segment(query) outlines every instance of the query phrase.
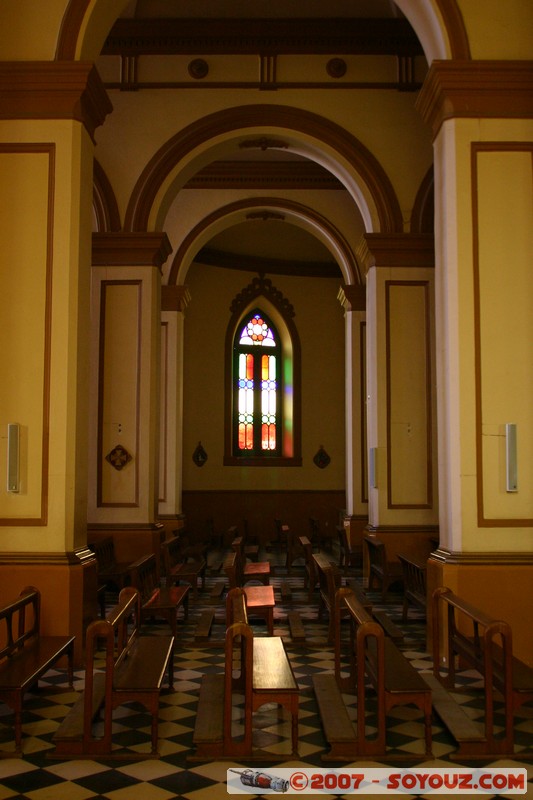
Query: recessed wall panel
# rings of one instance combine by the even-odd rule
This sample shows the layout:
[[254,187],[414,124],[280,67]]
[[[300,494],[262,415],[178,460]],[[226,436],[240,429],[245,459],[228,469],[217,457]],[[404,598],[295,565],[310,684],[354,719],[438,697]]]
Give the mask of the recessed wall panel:
[[425,508],[431,506],[431,462],[429,374],[429,331],[428,284],[424,282],[399,282],[389,281],[386,288],[387,310],[387,429],[389,508]]
[[[0,148],[0,301],[0,317],[3,329],[10,332],[0,348],[0,387],[8,387],[10,391],[0,391],[0,525],[46,525],[48,474],[48,436],[51,302],[54,157],[54,145],[28,145],[0,145]],[[7,492],[7,427],[9,423],[19,425],[19,492]]]

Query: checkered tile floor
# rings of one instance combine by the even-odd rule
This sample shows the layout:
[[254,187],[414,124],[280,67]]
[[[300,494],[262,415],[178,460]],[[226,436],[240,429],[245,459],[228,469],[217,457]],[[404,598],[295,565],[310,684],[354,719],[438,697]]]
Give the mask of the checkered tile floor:
[[[192,740],[201,675],[205,673],[223,671],[224,658],[221,645],[224,633],[223,606],[220,602],[209,642],[195,640],[196,626],[202,610],[213,606],[210,595],[212,584],[224,578],[217,568],[221,561],[220,557],[211,564],[205,590],[196,602],[192,598],[188,623],[180,624],[180,639],[175,658],[175,692],[164,690],[160,699],[159,728],[159,758],[133,761],[77,760],[60,761],[51,759],[53,733],[76,699],[76,692],[83,689],[83,670],[76,673],[75,692],[67,688],[63,671],[49,671],[34,693],[27,695],[23,720],[23,758],[0,758],[0,800],[22,798],[33,800],[92,800],[97,797],[112,800],[168,800],[182,798],[189,800],[217,800],[228,797],[225,779],[229,767],[245,768],[253,764],[224,762],[197,763],[187,759],[194,752]],[[254,745],[273,753],[269,770],[277,763],[284,766],[324,766],[320,755],[327,749],[313,692],[312,678],[315,673],[333,671],[333,654],[327,643],[327,620],[322,624],[317,621],[316,606],[307,604],[307,592],[303,590],[303,569],[297,563],[289,576],[282,565],[283,555],[267,553],[274,567],[273,585],[276,591],[275,634],[282,635],[301,690],[299,717],[299,761],[286,761],[290,748],[290,721],[285,711],[280,717],[277,707],[266,705],[254,715]],[[423,761],[423,722],[417,709],[411,706],[400,706],[391,711],[387,719],[387,747],[391,754],[404,754],[403,766],[450,767],[449,755],[455,750],[454,741],[436,718],[433,727],[433,762]],[[121,706],[114,714],[113,738],[117,746],[138,753],[150,753],[150,718],[138,705]],[[400,648],[417,669],[430,672],[432,664],[424,645],[425,625],[413,609],[406,624],[401,621],[401,598],[397,596],[383,607],[405,635]],[[459,675],[462,686],[456,697],[474,720],[483,715],[483,698],[479,675],[474,672],[464,672]],[[516,753],[533,745],[533,707],[531,703],[521,708],[516,717]],[[0,704],[0,748],[5,752],[13,749],[12,718],[8,708]],[[305,642],[292,642],[286,612],[297,609],[304,624],[306,635]],[[533,796],[533,764],[521,760],[505,759],[481,766],[528,767],[529,796]],[[282,581],[291,585],[291,599],[282,603],[280,589]],[[252,620],[255,635],[266,635],[264,622]],[[379,595],[370,593],[370,598],[379,606]]]

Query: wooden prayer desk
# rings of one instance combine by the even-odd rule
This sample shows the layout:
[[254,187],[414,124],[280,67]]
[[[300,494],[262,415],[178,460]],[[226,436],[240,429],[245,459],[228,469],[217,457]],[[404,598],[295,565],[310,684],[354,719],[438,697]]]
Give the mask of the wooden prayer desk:
[[275,605],[274,589],[272,585],[265,586],[248,586],[244,587],[247,611],[251,617],[255,614],[265,618],[267,626],[268,632],[272,637],[273,633],[273,612]]

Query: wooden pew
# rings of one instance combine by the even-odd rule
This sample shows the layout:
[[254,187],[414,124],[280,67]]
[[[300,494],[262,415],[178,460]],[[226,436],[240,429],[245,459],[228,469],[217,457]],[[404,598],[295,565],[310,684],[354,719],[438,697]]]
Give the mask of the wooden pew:
[[300,541],[300,537],[295,534],[288,525],[283,525],[282,527],[285,537],[287,549],[286,558],[287,575],[291,575],[294,562],[301,559],[305,559],[305,551]]
[[355,567],[360,568],[363,564],[363,558],[362,545],[351,545],[345,528],[342,524],[336,527],[338,537],[339,549],[339,567],[343,569],[344,573],[347,574],[350,568]]
[[142,624],[150,619],[163,619],[167,621],[174,637],[177,642],[177,620],[179,608],[183,606],[184,619],[188,620],[188,610],[190,585],[182,586],[161,587],[155,555],[151,554],[143,557],[131,565],[131,583],[139,591],[141,602],[140,618]]
[[[427,680],[434,688],[434,704],[435,710],[457,741],[458,749],[454,757],[458,760],[468,758],[491,758],[510,754],[514,757],[532,758],[533,752],[530,748],[526,753],[514,754],[514,712],[522,705],[533,700],[533,669],[516,658],[512,652],[512,631],[509,624],[501,620],[495,620],[459,597],[446,587],[439,587],[433,592],[432,601],[433,636],[433,681]],[[484,683],[483,693],[485,706],[484,727],[469,720],[447,690],[454,690],[457,657],[481,673]],[[496,701],[498,697],[503,703],[504,726],[500,733],[496,728],[495,717]],[[444,644],[449,670],[441,675],[442,649]]]
[[365,536],[364,539],[367,549],[369,567],[368,590],[372,591],[375,580],[381,589],[382,599],[385,603],[389,587],[395,583],[403,584],[403,576],[402,567],[399,561],[389,561],[387,557],[386,549],[383,542],[373,536]]
[[[274,588],[270,584],[265,586],[244,586],[244,590],[248,612],[252,616],[257,615],[265,619],[269,634],[273,636],[273,613],[275,606],[275,599]],[[245,580],[239,568],[239,557],[238,553],[234,552],[227,556],[224,563],[224,567],[228,580],[230,592],[237,588],[242,588]]]
[[[319,595],[318,618],[320,622],[322,618],[324,610],[327,610],[329,617],[328,642],[332,644],[334,640],[335,624],[334,612],[336,592],[342,585],[342,575],[336,564],[332,562],[322,553],[313,553],[312,556],[315,566],[319,587]],[[361,603],[367,610],[371,610],[371,605],[364,595],[363,591],[354,584],[351,589],[357,593]],[[346,614],[342,609],[341,613],[344,617]]]
[[[390,638],[385,637],[383,629],[362,606],[350,588],[340,588],[336,594],[334,611],[335,625],[335,673],[313,676],[315,692],[326,737],[330,746],[330,751],[322,757],[324,761],[348,761],[360,758],[379,757],[380,761],[389,759],[386,746],[386,716],[392,707],[401,704],[415,704],[424,715],[426,757],[431,757],[431,690],[416,670],[396,647]],[[368,736],[365,729],[365,723],[368,706],[367,681],[371,683],[376,695],[377,709],[377,731]],[[341,614],[345,611],[350,621],[350,647],[347,666],[344,662],[341,637]],[[342,696],[343,692],[357,694],[357,723],[355,728],[349,717]]]
[[39,589],[29,586],[22,590],[19,597],[0,609],[0,641],[2,645],[0,651],[0,699],[13,711],[14,719],[15,751],[11,753],[3,752],[5,756],[22,755],[22,716],[24,695],[62,657],[67,657],[67,679],[71,688],[73,683],[73,666],[74,636],[43,636],[40,631],[41,612],[41,595]]
[[161,557],[168,586],[182,582],[189,583],[192,587],[194,596],[197,600],[198,594],[198,582],[200,579],[202,591],[205,587],[206,560],[200,555],[189,556],[185,547],[179,536],[172,539],[165,541],[161,544]]
[[426,564],[410,556],[402,554],[398,554],[398,558],[402,567],[403,573],[404,589],[403,612],[403,621],[407,620],[409,604],[411,604],[426,612],[427,601],[426,594]]
[[118,562],[115,555],[114,542],[113,538],[110,536],[88,543],[88,547],[95,555],[98,566],[98,582],[101,584],[113,584],[119,591],[128,583],[130,575],[129,571],[131,564],[130,562]]
[[[54,735],[55,749],[49,756],[58,759],[88,757],[125,758],[124,753],[114,749],[112,739],[113,710],[123,704],[137,702],[144,706],[151,715],[151,753],[127,753],[128,758],[157,757],[159,696],[165,674],[168,670],[169,688],[173,688],[173,651],[174,637],[170,635],[158,635],[142,636],[140,626],[141,608],[139,591],[127,586],[119,595],[119,602],[104,619],[90,623],[86,635],[86,662],[84,691]],[[103,733],[95,734],[92,723],[103,706]],[[104,642],[105,670],[96,670],[95,659]]]
[[[254,751],[252,742],[253,724],[253,713],[266,703],[276,703],[288,709],[292,720],[292,749],[291,758],[298,757],[298,716],[299,688],[281,638],[276,636],[254,638],[251,627],[247,623],[245,593],[240,588],[229,591],[227,601],[228,619],[236,620],[227,627],[225,641],[225,674],[207,674],[202,677],[193,741],[196,750],[191,760],[198,761],[240,757],[265,759],[264,752]],[[232,732],[233,699],[236,692],[244,696],[244,735],[236,738]]]
[[315,590],[318,584],[317,569],[313,557],[312,543],[307,536],[300,536],[299,541],[304,553],[305,563],[305,567],[304,588],[307,588],[308,592],[308,602],[312,601]]

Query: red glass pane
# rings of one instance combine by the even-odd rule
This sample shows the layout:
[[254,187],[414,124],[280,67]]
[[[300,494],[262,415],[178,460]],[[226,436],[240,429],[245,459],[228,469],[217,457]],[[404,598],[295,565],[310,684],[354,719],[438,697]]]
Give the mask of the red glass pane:
[[253,378],[253,371],[254,359],[253,355],[249,354],[246,357],[246,377],[250,380],[254,379]]

